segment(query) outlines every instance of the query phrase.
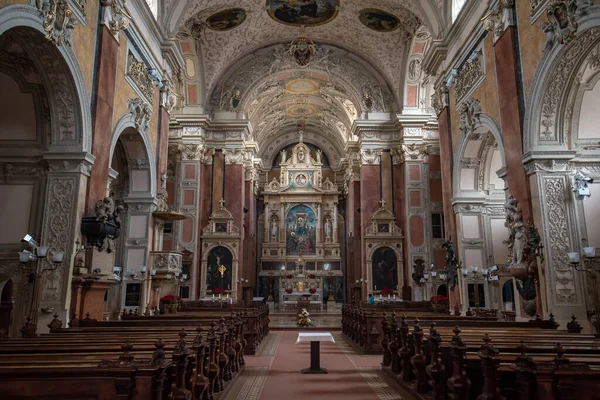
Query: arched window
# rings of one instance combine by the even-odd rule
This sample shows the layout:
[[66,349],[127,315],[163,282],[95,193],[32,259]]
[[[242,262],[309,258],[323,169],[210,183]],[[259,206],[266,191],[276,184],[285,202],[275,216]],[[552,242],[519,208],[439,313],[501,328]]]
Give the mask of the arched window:
[[[150,8],[153,15],[154,15],[155,19],[157,18],[158,10],[158,6],[159,0],[146,0],[146,2]],[[463,2],[464,2],[464,0],[460,0]]]
[[452,3],[452,22],[454,22],[458,16],[460,12],[467,0],[453,0]]

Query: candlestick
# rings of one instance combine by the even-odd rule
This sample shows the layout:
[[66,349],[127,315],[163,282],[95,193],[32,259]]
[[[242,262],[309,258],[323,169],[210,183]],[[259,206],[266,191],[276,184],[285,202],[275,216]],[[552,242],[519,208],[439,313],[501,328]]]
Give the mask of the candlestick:
[[394,292],[393,299],[395,300],[396,299],[396,295]]
[[227,293],[227,299],[229,299],[229,293]]
[[223,297],[221,296],[223,295],[219,294],[219,300]]
[[212,296],[213,300],[215,298],[214,294],[213,292]]

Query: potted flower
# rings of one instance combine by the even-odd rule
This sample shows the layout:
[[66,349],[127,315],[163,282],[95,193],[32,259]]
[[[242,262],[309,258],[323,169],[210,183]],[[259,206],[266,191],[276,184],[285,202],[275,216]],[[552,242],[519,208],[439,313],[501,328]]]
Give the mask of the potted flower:
[[308,312],[304,307],[299,315],[298,314],[297,326],[302,327],[309,327],[313,326],[312,322],[310,318],[310,314]]
[[389,288],[385,287],[381,290],[381,294],[385,296],[391,296],[393,294],[393,290]]
[[212,290],[212,292],[214,295],[218,295],[219,297],[225,293],[225,290],[222,288],[217,287]]
[[293,292],[292,288],[287,288],[285,289],[286,293],[291,294]]
[[310,274],[309,277],[309,279],[316,279],[316,275],[314,274]]
[[173,295],[174,294],[170,294],[160,298],[161,310],[162,308],[163,313],[177,313],[178,308],[181,301],[181,297]]
[[287,274],[286,277],[288,279],[292,279],[293,277],[293,275],[291,274]]
[[449,298],[443,295],[439,294],[436,296],[431,296],[430,300],[433,304],[432,305],[434,312],[446,314],[449,313]]
[[310,288],[309,291],[310,294],[314,294],[316,293],[316,289],[314,288]]

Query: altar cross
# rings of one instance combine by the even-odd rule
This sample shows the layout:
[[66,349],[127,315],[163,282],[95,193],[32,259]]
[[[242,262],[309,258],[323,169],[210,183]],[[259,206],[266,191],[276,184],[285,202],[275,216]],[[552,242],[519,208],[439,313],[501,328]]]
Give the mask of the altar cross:
[[226,201],[222,198],[223,199],[219,200],[219,203],[221,208],[225,208],[225,205]]
[[384,208],[386,203],[386,201],[382,198],[379,202],[381,206],[381,208]]

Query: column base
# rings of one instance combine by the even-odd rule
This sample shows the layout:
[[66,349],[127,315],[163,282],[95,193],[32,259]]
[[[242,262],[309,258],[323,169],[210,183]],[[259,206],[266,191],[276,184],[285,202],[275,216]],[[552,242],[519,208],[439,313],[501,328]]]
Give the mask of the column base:
[[76,316],[79,319],[84,319],[89,315],[90,319],[102,320],[104,311],[104,297],[111,285],[115,284],[115,280],[102,280],[85,277],[74,277],[72,281],[71,308],[72,315],[70,317]]

